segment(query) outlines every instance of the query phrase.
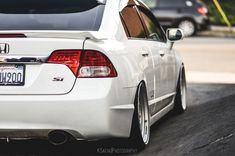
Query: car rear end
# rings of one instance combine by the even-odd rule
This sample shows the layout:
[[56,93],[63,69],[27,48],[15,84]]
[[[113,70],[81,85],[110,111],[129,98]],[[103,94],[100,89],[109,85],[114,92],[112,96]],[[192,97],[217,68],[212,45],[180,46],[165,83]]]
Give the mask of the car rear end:
[[199,30],[205,30],[209,29],[210,24],[209,19],[209,11],[206,5],[200,0],[194,0],[195,2],[195,15],[194,17],[197,24],[198,31]]
[[200,0],[174,0],[174,3],[173,0],[144,0],[144,1],[152,10],[155,15],[159,20],[161,24],[165,29],[171,27],[178,27],[180,22],[186,20],[194,21],[193,22],[196,26],[197,30],[204,30],[209,28],[209,13],[206,5]]
[[[23,3],[15,0],[8,0],[1,3],[0,19],[5,22],[0,25],[0,103],[0,139],[4,139],[11,140],[15,139],[50,138],[55,144],[63,143],[69,135],[78,140],[83,139],[89,140],[110,137],[128,137],[133,112],[133,108],[127,108],[127,111],[119,112],[122,107],[117,107],[119,104],[117,97],[120,87],[118,84],[118,73],[107,53],[93,42],[91,47],[86,46],[86,42],[93,37],[91,34],[98,31],[100,27],[105,7],[105,4],[100,1],[92,0],[85,1],[79,0],[50,0],[43,2],[38,0],[34,1],[26,0]],[[127,129],[118,128],[118,122],[124,121],[124,117],[121,121],[119,115],[130,118],[125,121]]]

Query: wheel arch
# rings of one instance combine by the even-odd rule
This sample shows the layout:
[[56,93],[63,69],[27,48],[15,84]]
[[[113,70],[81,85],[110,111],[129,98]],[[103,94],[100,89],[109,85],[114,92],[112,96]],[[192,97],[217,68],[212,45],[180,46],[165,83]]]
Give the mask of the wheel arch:
[[138,92],[140,85],[143,85],[145,93],[147,97],[147,102],[148,100],[148,95],[146,83],[146,80],[141,80],[137,86],[136,91],[134,102],[134,105],[136,101],[135,101],[137,97]]
[[192,21],[195,25],[196,27],[197,24],[193,17],[187,16],[183,17],[182,17],[178,19],[176,24],[178,25],[181,21],[187,20]]
[[181,65],[178,72],[179,73],[177,77],[177,83],[179,79],[182,74],[182,73],[187,74],[185,72],[185,68],[184,63],[181,63]]

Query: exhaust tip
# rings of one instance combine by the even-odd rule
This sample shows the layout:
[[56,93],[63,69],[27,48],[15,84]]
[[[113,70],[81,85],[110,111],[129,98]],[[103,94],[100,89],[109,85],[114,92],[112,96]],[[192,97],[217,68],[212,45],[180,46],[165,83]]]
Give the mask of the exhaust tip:
[[65,144],[68,140],[68,134],[66,132],[62,131],[53,131],[48,134],[48,138],[50,143],[57,146]]

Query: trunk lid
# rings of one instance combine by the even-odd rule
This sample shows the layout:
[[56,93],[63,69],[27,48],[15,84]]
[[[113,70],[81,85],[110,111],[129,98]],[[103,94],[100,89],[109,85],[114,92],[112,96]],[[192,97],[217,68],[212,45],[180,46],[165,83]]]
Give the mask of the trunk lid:
[[[65,94],[71,91],[73,87],[76,80],[76,77],[70,69],[66,65],[60,64],[50,64],[46,62],[51,53],[57,50],[74,49],[83,49],[83,43],[86,37],[93,37],[87,33],[68,33],[62,32],[58,33],[38,32],[23,32],[28,37],[24,38],[1,38],[0,49],[1,47],[0,62],[0,94],[3,95],[32,95]],[[9,33],[5,31],[4,33]],[[7,48],[4,46],[9,46]]]

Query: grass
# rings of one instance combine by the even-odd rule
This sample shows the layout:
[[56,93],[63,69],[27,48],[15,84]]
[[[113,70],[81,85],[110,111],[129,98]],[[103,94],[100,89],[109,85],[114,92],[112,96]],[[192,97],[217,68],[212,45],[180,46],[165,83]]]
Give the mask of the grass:
[[[218,0],[220,4],[232,25],[235,26],[235,0]],[[209,9],[210,13],[210,20],[212,24],[219,25],[225,25],[225,23],[222,17],[215,6],[213,2],[213,0],[201,0],[206,3]]]

